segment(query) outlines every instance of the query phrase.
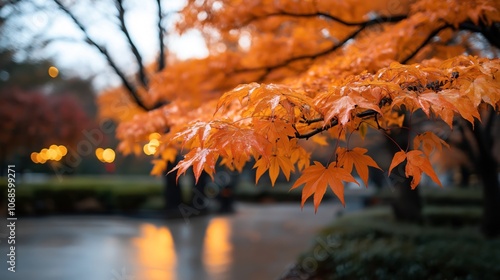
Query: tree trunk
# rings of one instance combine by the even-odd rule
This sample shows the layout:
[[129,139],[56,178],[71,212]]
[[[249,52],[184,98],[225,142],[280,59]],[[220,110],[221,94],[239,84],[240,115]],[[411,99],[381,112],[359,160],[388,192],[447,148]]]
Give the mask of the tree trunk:
[[[399,221],[411,222],[418,223],[422,222],[422,203],[418,187],[412,191],[410,184],[412,178],[406,178],[405,171],[406,161],[405,161],[392,170],[390,178],[392,184],[395,190],[395,199],[392,204],[392,208],[395,218]],[[395,132],[393,138],[396,143],[402,148],[404,149],[409,146],[408,135],[408,129],[400,129],[399,132]],[[399,151],[399,148],[390,141],[386,141],[390,152],[392,155]],[[409,127],[408,116],[406,116],[403,125],[405,127]]]
[[183,204],[182,197],[181,187],[177,185],[176,178],[176,172],[172,172],[165,176],[164,191],[165,213],[167,218],[178,218],[182,217],[182,215],[179,207]]
[[[416,189],[412,190],[410,186],[411,178],[404,178],[395,173],[394,177],[391,173],[391,181],[395,190],[395,199],[392,204],[392,208],[395,218],[399,221],[418,223],[422,223],[422,203],[418,186]],[[402,169],[404,170],[404,166]]]
[[489,106],[487,113],[483,118],[482,122],[477,121],[476,119],[473,133],[478,149],[478,154],[475,160],[477,171],[483,183],[483,217],[481,227],[482,233],[487,237],[496,237],[500,235],[500,193],[498,175],[498,164],[493,154],[496,138],[493,131],[498,118],[496,113]]
[[483,156],[481,167],[479,172],[483,183],[483,218],[481,228],[483,234],[487,237],[495,237],[500,235],[500,189],[497,170],[497,163],[491,154]]

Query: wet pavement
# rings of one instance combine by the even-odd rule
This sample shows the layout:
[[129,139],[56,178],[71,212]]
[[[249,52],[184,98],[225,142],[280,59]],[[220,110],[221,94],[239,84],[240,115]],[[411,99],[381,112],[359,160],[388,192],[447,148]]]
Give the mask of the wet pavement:
[[54,216],[39,218],[18,218],[16,229],[16,273],[7,272],[7,256],[8,252],[6,220],[2,217],[0,233],[0,258],[2,265],[0,269],[0,279],[11,280],[46,280],[160,280],[178,279],[182,280],[267,279],[278,279],[296,259],[298,255],[309,247],[317,231],[332,221],[341,207],[339,203],[323,202],[316,215],[311,205],[306,205],[302,212],[298,203],[262,204],[237,204],[236,214],[217,216],[213,215],[185,220],[142,219],[112,216]]

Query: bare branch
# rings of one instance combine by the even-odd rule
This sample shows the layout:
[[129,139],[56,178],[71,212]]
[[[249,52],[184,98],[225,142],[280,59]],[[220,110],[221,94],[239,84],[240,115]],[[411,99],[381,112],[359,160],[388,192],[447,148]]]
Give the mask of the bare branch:
[[411,54],[401,61],[402,64],[405,64],[411,59],[437,35],[443,30],[448,28],[452,28],[455,30],[466,30],[483,34],[484,37],[488,40],[490,44],[500,49],[500,31],[495,22],[491,26],[487,26],[483,24],[475,25],[469,21],[462,23],[456,28],[450,24],[446,24],[438,28],[431,33]]
[[495,22],[488,26],[482,23],[478,25],[474,25],[473,23],[468,21],[461,24],[460,24],[459,28],[462,30],[466,30],[474,32],[480,33],[487,39],[490,44],[500,49],[500,24],[499,22]]
[[148,87],[148,81],[147,77],[145,73],[145,68],[143,64],[143,60],[141,55],[131,37],[127,27],[125,23],[125,10],[123,6],[123,0],[116,0],[116,4],[118,11],[118,17],[120,24],[120,28],[128,41],[129,45],[138,65],[138,74],[140,83],[146,88]]
[[379,17],[365,21],[349,22],[344,20],[340,18],[327,13],[322,12],[310,13],[293,13],[281,10],[281,11],[251,18],[243,23],[241,25],[246,25],[254,21],[255,21],[271,17],[282,16],[300,18],[322,18],[337,22],[342,24],[346,26],[369,26],[382,23],[398,22],[408,17],[406,15],[384,16]]
[[163,36],[164,38],[165,31],[162,25],[163,17],[161,4],[161,0],[157,0],[158,16],[158,30],[159,50],[158,63],[157,70],[159,71],[163,70],[166,66],[165,47],[166,47],[164,41]]
[[101,46],[90,37],[84,25],[76,18],[74,14],[70,11],[58,0],[53,0],[64,13],[69,16],[72,20],[84,34],[86,42],[91,45],[98,49],[101,54],[105,57],[108,63],[119,77],[122,81],[123,85],[128,91],[130,95],[138,106],[143,109],[147,111],[148,109],[142,101],[138,93],[136,88],[127,79],[124,73],[121,71],[105,48]]

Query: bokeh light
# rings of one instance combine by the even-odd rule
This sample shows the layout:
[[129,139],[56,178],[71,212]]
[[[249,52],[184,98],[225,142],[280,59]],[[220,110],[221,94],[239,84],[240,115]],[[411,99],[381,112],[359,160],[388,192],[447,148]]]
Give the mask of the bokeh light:
[[67,154],[67,148],[63,145],[59,145],[58,148],[61,155],[64,156]]
[[157,149],[160,144],[160,141],[157,139],[161,136],[157,133],[153,133],[149,135],[150,141],[143,146],[143,152],[147,155],[152,155],[156,153]]
[[40,153],[41,158],[45,161],[48,160],[48,150],[49,149],[45,148],[41,150]]
[[104,149],[102,148],[97,148],[95,152],[96,157],[101,161],[105,161],[103,159],[103,153]]
[[116,157],[114,150],[108,148],[103,151],[102,156],[104,162],[111,163],[115,160],[115,155]]
[[154,146],[149,143],[148,143],[144,145],[143,150],[146,155],[152,155],[156,152],[157,148],[157,146]]
[[51,66],[50,68],[49,66],[48,73],[51,78],[56,78],[58,76],[59,72],[58,68],[54,67],[56,66]]
[[63,145],[59,145],[52,144],[48,148],[44,148],[39,152],[35,152],[31,153],[30,157],[32,161],[32,162],[36,163],[43,164],[48,160],[59,161],[66,155],[68,151],[66,147]]
[[155,132],[153,134],[152,132],[149,136],[149,139],[150,141],[154,139],[158,140],[159,138],[160,140],[161,136],[159,133]]
[[30,157],[33,162],[35,163],[39,163],[38,156],[40,155],[36,152],[32,152]]

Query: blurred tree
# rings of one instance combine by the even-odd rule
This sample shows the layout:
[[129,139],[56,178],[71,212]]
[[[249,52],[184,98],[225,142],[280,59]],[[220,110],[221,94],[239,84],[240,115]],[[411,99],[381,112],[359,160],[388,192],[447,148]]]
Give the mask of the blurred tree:
[[[3,121],[0,124],[0,129],[2,132],[0,139],[0,161],[4,164],[6,159],[14,155],[19,155],[22,159],[28,159],[31,152],[46,148],[53,144],[64,145],[68,147],[74,147],[78,141],[82,138],[81,132],[89,126],[90,120],[74,98],[70,96],[52,97],[48,96],[40,91],[26,91],[14,88],[1,88],[0,101],[0,116]],[[19,161],[24,166],[19,166],[21,172],[26,163],[24,160]]]

